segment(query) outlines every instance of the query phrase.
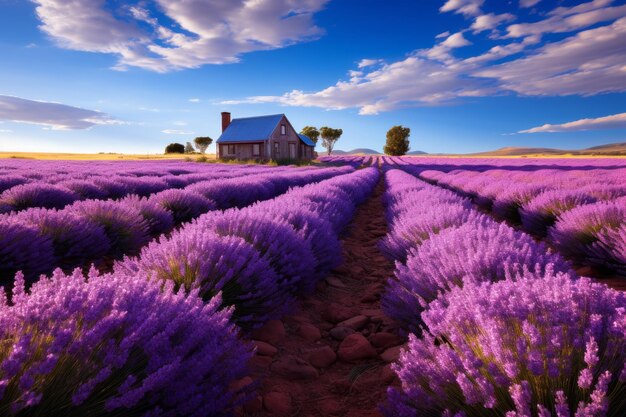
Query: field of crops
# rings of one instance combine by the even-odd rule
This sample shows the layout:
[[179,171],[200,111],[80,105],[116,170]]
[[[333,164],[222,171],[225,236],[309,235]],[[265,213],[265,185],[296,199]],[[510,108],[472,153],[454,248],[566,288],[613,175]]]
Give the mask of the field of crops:
[[486,159],[347,156],[323,157],[317,167],[276,167],[167,161],[47,161],[3,160],[0,164],[0,282],[6,290],[0,297],[0,415],[135,416],[326,416],[438,416],[569,417],[626,415],[626,164],[626,159]]

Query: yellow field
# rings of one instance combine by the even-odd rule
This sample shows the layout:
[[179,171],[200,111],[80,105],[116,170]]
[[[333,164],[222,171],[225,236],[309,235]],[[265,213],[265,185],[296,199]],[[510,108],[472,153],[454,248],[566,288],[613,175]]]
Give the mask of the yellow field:
[[[21,152],[0,152],[0,159],[8,158],[15,159],[57,160],[181,160],[187,158],[195,159],[201,156],[196,154],[191,155],[173,154],[128,154],[106,153],[91,154],[69,153],[43,153]],[[215,159],[215,154],[204,154],[209,159]]]

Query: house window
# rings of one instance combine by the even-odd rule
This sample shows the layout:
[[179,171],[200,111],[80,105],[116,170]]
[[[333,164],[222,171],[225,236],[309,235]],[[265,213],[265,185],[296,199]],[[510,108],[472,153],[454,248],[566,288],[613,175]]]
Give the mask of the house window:
[[280,153],[279,144],[278,142],[274,142],[274,151],[275,157],[278,157]]
[[252,152],[253,156],[260,156],[260,144],[253,144],[253,147]]
[[286,135],[286,126],[285,124],[281,124],[281,135]]
[[234,155],[235,153],[235,145],[227,145],[227,154],[230,155]]

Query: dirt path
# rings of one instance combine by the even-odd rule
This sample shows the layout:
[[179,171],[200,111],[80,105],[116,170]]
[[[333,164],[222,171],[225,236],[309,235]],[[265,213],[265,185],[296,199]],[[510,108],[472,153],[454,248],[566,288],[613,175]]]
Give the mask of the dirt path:
[[396,333],[397,326],[381,312],[379,300],[385,279],[392,273],[394,265],[378,251],[377,242],[387,231],[381,198],[384,190],[382,177],[371,198],[359,208],[343,242],[344,264],[331,273],[325,282],[319,284],[316,293],[301,300],[297,313],[280,321],[272,321],[253,335],[257,341],[258,353],[253,360],[253,378],[260,380],[259,397],[247,404],[239,414],[245,416],[344,416],[359,417],[380,416],[378,405],[386,399],[386,387],[397,382],[388,364],[395,359],[403,341]]

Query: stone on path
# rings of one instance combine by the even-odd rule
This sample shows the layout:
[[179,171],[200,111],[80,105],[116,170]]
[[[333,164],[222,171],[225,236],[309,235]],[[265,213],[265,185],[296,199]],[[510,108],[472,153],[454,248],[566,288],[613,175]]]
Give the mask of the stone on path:
[[376,357],[377,353],[368,340],[360,333],[355,333],[346,337],[339,346],[338,355],[342,361],[349,362]]
[[286,378],[295,379],[316,379],[319,375],[318,371],[310,364],[304,360],[293,355],[289,355],[280,358],[271,365],[271,371]]
[[253,339],[263,341],[275,346],[280,345],[284,341],[286,334],[284,326],[281,320],[269,320],[265,325],[258,329],[254,331],[252,335]]

